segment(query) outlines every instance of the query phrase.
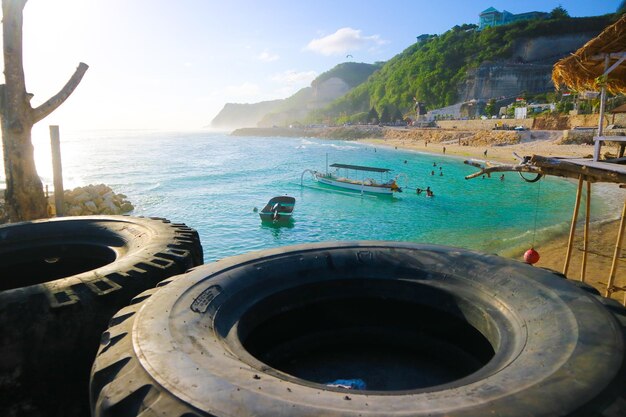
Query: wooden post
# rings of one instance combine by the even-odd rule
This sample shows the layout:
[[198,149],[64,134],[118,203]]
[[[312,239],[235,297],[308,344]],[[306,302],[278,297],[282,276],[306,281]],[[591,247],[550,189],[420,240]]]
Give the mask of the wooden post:
[[588,237],[590,218],[591,192],[591,183],[588,179],[587,183],[586,194],[586,202],[585,223],[584,228],[583,251],[583,256],[581,268],[581,272],[580,281],[585,282],[586,267],[587,265]]
[[[603,121],[605,109],[606,97],[606,86],[604,82],[601,88],[600,101],[599,117],[598,128],[598,132],[597,136],[602,138],[603,134]],[[597,161],[601,159],[600,151],[602,143],[600,139],[594,143],[594,160]],[[603,75],[607,76],[607,72],[609,64],[609,54],[605,54],[604,63],[604,71]]]
[[598,135],[598,136],[602,136],[603,134],[603,121],[605,108],[606,96],[606,87],[602,85],[601,94],[601,98],[599,114]]
[[63,186],[62,169],[61,159],[59,126],[55,125],[49,125],[50,131],[52,155],[53,181],[54,185],[55,207],[57,217],[60,217],[64,215],[63,210],[63,198],[64,190]]
[[567,272],[568,272],[573,244],[574,236],[576,228],[576,221],[578,216],[579,210],[582,191],[583,180],[583,176],[580,174],[578,185],[574,211],[571,224],[567,250],[566,255],[563,271],[563,274],[567,276]]
[[621,250],[625,225],[626,209],[626,201],[625,201],[622,212],[614,254],[611,269],[607,286],[605,293],[605,297],[610,297],[612,292],[614,291],[614,285],[613,287],[619,257]]

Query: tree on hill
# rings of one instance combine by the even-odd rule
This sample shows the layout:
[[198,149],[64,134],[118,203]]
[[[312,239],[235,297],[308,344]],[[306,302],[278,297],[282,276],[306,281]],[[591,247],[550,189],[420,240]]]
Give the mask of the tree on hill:
[[494,99],[490,99],[487,103],[485,107],[485,111],[486,115],[490,117],[496,114],[496,110],[495,106],[496,104],[496,100]]
[[405,120],[404,119],[402,112],[398,109],[396,107],[396,109],[393,115],[393,118],[392,118],[394,122]]
[[82,62],[65,86],[54,96],[36,108],[32,108],[30,101],[33,95],[26,92],[23,64],[22,41],[23,11],[27,0],[2,0],[3,24],[3,48],[5,84],[0,85],[0,112],[6,181],[5,202],[9,220],[15,222],[47,217],[47,204],[43,191],[43,185],[36,171],[31,134],[33,125],[47,116],[62,104],[71,94],[80,82],[88,66]]
[[556,19],[569,18],[570,16],[566,9],[560,5],[556,7],[550,12],[550,18],[552,19]]
[[626,13],[626,0],[623,0],[617,10],[617,13],[620,14]]
[[384,124],[386,123],[390,123],[391,121],[391,115],[388,106],[385,106],[382,111],[380,117],[380,122]]
[[379,121],[379,116],[375,108],[373,106],[368,113],[367,118],[368,122],[373,123],[378,123]]

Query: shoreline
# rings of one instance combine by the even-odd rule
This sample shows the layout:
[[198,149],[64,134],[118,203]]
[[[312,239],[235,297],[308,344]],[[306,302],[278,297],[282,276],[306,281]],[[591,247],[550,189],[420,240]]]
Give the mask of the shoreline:
[[[502,163],[517,164],[518,160],[513,156],[513,152],[522,157],[535,154],[550,157],[592,157],[594,146],[583,144],[561,144],[562,139],[573,131],[551,130],[525,130],[521,131],[501,130],[461,129],[429,128],[383,127],[372,125],[336,127],[305,127],[243,128],[232,132],[231,136],[310,137],[335,140],[356,141],[363,144],[442,155],[463,159],[489,160]],[[585,281],[592,285],[604,295],[609,275],[619,227],[619,219],[626,196],[626,190],[620,189],[617,184],[597,183],[592,185],[592,202],[601,198],[606,207],[602,216],[590,224],[588,252]],[[536,266],[563,272],[569,237],[569,227],[538,242],[534,246],[541,256]],[[582,198],[570,263],[567,275],[569,279],[580,280],[582,254],[585,202]],[[614,285],[626,287],[626,255],[620,255]],[[511,250],[502,256],[522,261],[524,250],[517,251]],[[613,293],[612,298],[624,302],[626,297],[624,292]]]
[[[358,142],[378,146],[429,153],[429,154],[468,159],[490,160],[505,163],[517,164],[517,160],[513,155],[513,151],[521,156],[529,155],[586,157],[593,153],[592,145],[561,145],[556,143],[560,138],[559,131],[534,140],[523,140],[519,143],[494,146],[487,145],[477,146],[458,145],[455,140],[426,144],[424,139],[388,138],[375,138],[359,139]],[[592,199],[603,198],[608,207],[607,212],[608,216],[604,216],[590,224],[588,251],[585,281],[604,294],[610,273],[622,206],[626,196],[626,190],[620,189],[617,184],[592,184]],[[543,241],[536,242],[535,247],[541,257],[536,266],[563,272],[569,234],[569,229]],[[583,199],[578,219],[570,263],[567,274],[569,279],[580,280],[583,251],[584,203]],[[626,255],[621,255],[618,262],[618,267],[614,284],[622,287],[626,286]],[[523,260],[523,251],[514,251],[502,255],[517,260]],[[624,292],[612,293],[612,297],[623,303]]]

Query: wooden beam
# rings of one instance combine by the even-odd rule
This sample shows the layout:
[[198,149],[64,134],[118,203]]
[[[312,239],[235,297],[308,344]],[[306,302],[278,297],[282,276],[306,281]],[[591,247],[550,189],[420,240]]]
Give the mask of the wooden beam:
[[578,216],[582,191],[583,180],[583,176],[580,174],[578,185],[576,199],[571,223],[567,249],[566,256],[563,269],[563,273],[566,277],[568,271],[570,262],[573,243],[576,227],[576,223]]
[[607,75],[610,73],[620,65],[626,60],[626,55],[623,55],[612,65],[607,69],[605,71],[603,75]]
[[625,56],[626,56],[626,52],[618,52],[614,53],[606,54],[607,53],[595,55],[589,58],[590,60],[601,61],[605,60],[607,56],[610,59],[619,59]]

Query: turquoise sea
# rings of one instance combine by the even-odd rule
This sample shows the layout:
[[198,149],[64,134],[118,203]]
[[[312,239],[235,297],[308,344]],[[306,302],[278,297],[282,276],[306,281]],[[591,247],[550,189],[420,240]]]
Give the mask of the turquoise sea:
[[[232,137],[225,133],[208,132],[95,131],[66,133],[61,129],[61,141],[65,188],[103,183],[126,195],[136,208],[133,215],[163,217],[175,222],[183,222],[199,231],[207,262],[252,250],[318,241],[368,239],[425,242],[463,247],[492,253],[509,254],[551,237],[567,229],[575,196],[575,185],[565,180],[545,179],[537,183],[526,183],[515,173],[506,173],[503,181],[496,177],[466,181],[463,177],[475,171],[459,158],[399,150],[354,142],[305,138]],[[305,169],[325,170],[327,154],[329,162],[390,168],[396,173],[406,173],[408,182],[402,179],[399,185],[408,187],[394,198],[379,198],[317,189],[309,174],[304,177],[305,188],[300,186],[301,174]],[[297,199],[292,227],[277,227],[262,224],[254,208],[260,209],[272,196],[290,194]],[[46,184],[52,183],[48,132],[33,133],[38,171]],[[416,194],[415,188],[429,186],[435,192],[434,198]],[[605,214],[606,208],[598,206],[591,211],[599,217]],[[0,187],[4,185],[4,167]]]

